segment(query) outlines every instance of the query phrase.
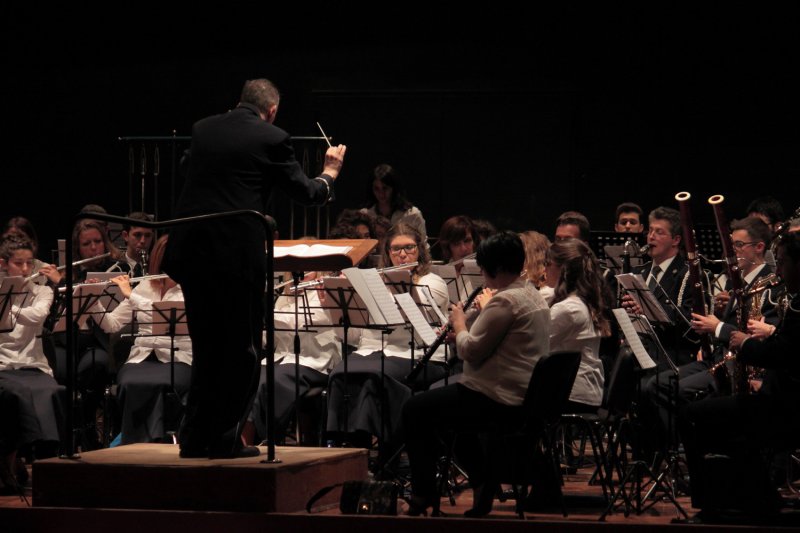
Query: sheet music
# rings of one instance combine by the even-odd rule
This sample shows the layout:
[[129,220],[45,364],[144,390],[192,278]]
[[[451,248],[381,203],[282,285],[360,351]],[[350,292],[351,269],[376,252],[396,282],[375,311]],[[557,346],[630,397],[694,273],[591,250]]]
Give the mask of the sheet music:
[[399,294],[408,291],[413,284],[410,271],[406,270],[383,272],[382,274],[386,279],[385,284],[393,294]]
[[326,311],[330,319],[331,324],[338,326],[342,324],[343,313],[338,301],[338,288],[343,289],[343,293],[345,298],[353,297],[348,306],[351,326],[364,326],[369,325],[369,315],[366,309],[366,305],[360,296],[355,292],[352,284],[349,279],[338,277],[327,277],[323,279],[323,285],[326,292],[326,296],[325,301],[322,305]]
[[617,308],[612,311],[620,327],[640,366],[644,370],[654,368],[656,364],[649,355],[643,345],[625,309]]
[[458,277],[454,265],[431,265],[431,271],[441,277],[446,283],[448,290],[448,297],[451,304],[456,303],[462,299],[459,294]]
[[153,308],[152,313],[152,334],[162,336],[169,335],[169,318],[171,313],[171,309],[176,309],[176,317],[178,321],[175,328],[175,335],[189,335],[188,326],[185,311],[185,303],[182,301],[162,301],[152,303]]
[[414,329],[415,334],[422,340],[425,345],[431,345],[437,338],[435,331],[430,326],[410,294],[406,293],[394,295],[395,300],[400,306]]
[[[100,283],[89,283],[76,286],[73,291],[72,308],[74,314],[74,318],[80,326],[84,325],[89,316],[95,313],[90,310],[107,288],[109,284],[107,281]],[[59,332],[66,331],[66,308],[62,313],[53,329],[53,332]]]
[[85,279],[96,279],[101,282],[109,282],[104,292],[100,296],[98,300],[108,313],[112,311],[124,300],[124,296],[121,293],[118,285],[109,281],[113,278],[118,277],[126,274],[118,272],[88,272]]
[[477,263],[476,259],[465,259],[463,262],[463,266],[460,275],[464,286],[464,290],[466,295],[472,294],[475,288],[483,283],[483,278],[479,267]]
[[286,247],[280,246],[274,247],[274,258],[290,256],[297,257],[321,257],[333,255],[345,255],[352,250],[352,246],[335,246],[320,244],[315,244],[310,246],[305,244],[300,244]]
[[428,285],[423,285],[418,287],[417,293],[421,294],[421,298],[427,309],[433,309],[433,314],[441,325],[448,323],[448,318],[442,312],[439,306],[436,302]]
[[359,269],[354,267],[342,271],[366,305],[374,325],[399,325],[405,322],[397,307],[392,295],[375,269]]
[[616,276],[619,283],[636,302],[642,310],[646,317],[652,322],[673,324],[673,321],[669,318],[651,290],[645,283],[640,274],[620,274]]

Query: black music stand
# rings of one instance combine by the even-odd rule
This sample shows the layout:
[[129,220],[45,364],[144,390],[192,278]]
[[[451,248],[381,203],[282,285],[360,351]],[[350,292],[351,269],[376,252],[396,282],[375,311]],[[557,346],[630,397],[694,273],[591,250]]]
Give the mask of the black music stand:
[[[404,325],[397,321],[393,323],[383,319],[383,315],[378,309],[373,313],[381,318],[380,324],[369,310],[369,306],[364,299],[369,297],[363,288],[361,293],[354,287],[351,280],[347,278],[329,278],[325,281],[326,305],[329,298],[333,304],[323,306],[328,312],[331,317],[331,322],[343,328],[342,350],[343,366],[343,384],[344,436],[349,426],[349,408],[350,396],[348,386],[348,378],[349,372],[348,363],[347,342],[349,329],[354,326],[381,331],[381,391],[384,391],[384,361],[383,348],[385,344],[385,336],[393,331],[395,326]],[[383,445],[383,436],[385,420],[384,411],[385,400],[381,392],[381,419],[379,441],[379,445]],[[357,274],[359,269],[350,269],[352,274]],[[347,446],[348,442],[344,441],[341,446]]]
[[[297,273],[315,271],[338,271],[358,265],[377,245],[379,241],[372,239],[312,240],[300,240],[277,240],[274,244],[275,249],[304,245],[310,247],[316,244],[338,247],[346,247],[350,249],[345,253],[316,256],[305,256],[287,255],[273,257],[273,271],[291,272],[298,282]],[[274,387],[269,387],[267,393],[267,419],[266,424],[268,441],[274,441],[274,391]],[[267,364],[267,384],[274,383],[274,368]],[[299,338],[298,336],[296,351],[296,362],[299,362]],[[298,375],[296,375],[296,393],[298,393],[297,386]],[[296,373],[299,374],[299,365],[296,365]],[[274,328],[274,323],[266,326]],[[344,341],[346,350],[346,334]]]
[[0,333],[12,332],[15,327],[17,316],[12,313],[12,306],[22,307],[30,292],[24,288],[26,282],[24,278],[15,276],[3,278],[0,287]]
[[175,336],[189,336],[185,307],[183,301],[162,301],[153,303],[151,336],[170,336],[170,387],[165,396],[164,417],[164,426],[165,434],[172,436],[173,444],[177,444],[177,435],[184,409],[184,404],[175,388]]
[[[688,518],[687,513],[677,501],[673,493],[675,484],[671,474],[676,467],[677,453],[673,451],[668,451],[667,460],[659,474],[655,474],[652,468],[644,460],[638,460],[628,467],[627,472],[621,480],[619,488],[613,495],[599,521],[604,521],[606,516],[617,506],[617,500],[622,497],[625,508],[624,513],[627,517],[632,509],[638,515],[649,509],[665,498],[671,502],[679,513]],[[617,318],[627,338],[636,333],[649,339],[657,349],[660,359],[666,362],[671,371],[670,382],[668,433],[670,446],[674,443],[673,432],[674,424],[672,419],[678,392],[678,369],[662,345],[651,323],[673,324],[639,275],[626,274],[617,276],[621,286],[635,299],[644,314],[634,315],[632,327],[618,316]],[[649,504],[645,504],[657,490],[661,490],[661,496],[652,500]],[[636,342],[628,341],[635,354],[640,347],[636,347]],[[649,483],[642,484],[642,479],[651,479]],[[650,485],[645,494],[641,494],[647,485]],[[656,367],[656,379],[661,374]],[[640,364],[644,371],[645,366]]]
[[599,261],[609,267],[608,261],[616,261],[616,257],[607,254],[606,247],[623,247],[628,240],[633,240],[638,247],[644,246],[647,237],[645,233],[622,233],[611,231],[590,231],[589,245],[592,250]]

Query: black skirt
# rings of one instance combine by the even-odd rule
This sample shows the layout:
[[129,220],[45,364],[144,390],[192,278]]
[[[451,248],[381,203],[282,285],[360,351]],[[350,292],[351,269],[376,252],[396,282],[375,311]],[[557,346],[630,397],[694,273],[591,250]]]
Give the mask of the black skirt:
[[[125,363],[118,372],[118,399],[120,404],[122,444],[154,442],[163,440],[166,435],[165,422],[176,429],[180,420],[169,420],[170,417],[179,417],[181,413],[173,413],[168,408],[165,395],[171,390],[170,363],[162,363],[153,356],[139,363]],[[191,366],[184,363],[175,362],[175,391],[182,404],[185,404],[185,397],[188,392],[191,376]]]
[[37,369],[0,370],[0,388],[3,389],[6,401],[17,414],[16,422],[11,425],[17,427],[13,431],[17,446],[38,441],[56,442],[61,440],[63,430],[64,408],[66,397],[66,388],[58,384],[53,377]]

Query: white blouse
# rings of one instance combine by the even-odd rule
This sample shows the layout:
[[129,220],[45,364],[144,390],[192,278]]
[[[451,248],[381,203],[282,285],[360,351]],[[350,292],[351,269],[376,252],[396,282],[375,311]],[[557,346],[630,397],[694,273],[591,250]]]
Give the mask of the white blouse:
[[16,317],[16,324],[13,331],[0,333],[0,371],[7,370],[30,368],[38,369],[52,376],[53,372],[48,363],[43,351],[41,336],[43,324],[49,313],[54,296],[51,287],[29,283],[25,286],[31,293],[20,306],[11,305],[11,314]]
[[[180,286],[176,285],[168,290],[162,298],[160,287],[156,284],[144,280],[133,289],[130,298],[125,299],[112,311],[97,319],[101,328],[109,334],[118,331],[133,321],[134,310],[139,323],[138,334],[135,338],[134,343],[126,363],[139,363],[145,360],[154,351],[159,362],[170,363],[171,341],[170,336],[151,336],[153,330],[152,306],[153,302],[168,301],[183,302],[184,298]],[[179,335],[174,338],[175,354],[175,361],[191,365],[192,361],[191,341],[189,335]],[[96,307],[103,307],[99,303]]]
[[578,372],[569,400],[595,406],[600,406],[602,402],[604,380],[603,367],[599,357],[599,350],[601,338],[600,334],[595,330],[588,307],[577,295],[573,293],[563,300],[553,305],[550,309],[550,352],[567,351],[576,351],[581,352],[581,360]]

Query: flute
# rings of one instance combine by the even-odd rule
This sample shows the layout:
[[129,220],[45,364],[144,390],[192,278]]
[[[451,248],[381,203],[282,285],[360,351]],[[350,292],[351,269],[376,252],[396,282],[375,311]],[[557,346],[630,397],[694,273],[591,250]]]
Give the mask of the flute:
[[[411,268],[418,266],[418,262],[411,262],[405,264],[382,268],[375,271],[379,274],[389,272],[398,271]],[[324,283],[324,278],[319,278],[301,283],[297,285],[296,290],[303,290],[321,285]],[[294,283],[293,279],[274,286],[276,290],[292,285]],[[294,290],[296,287],[290,287]]]
[[[169,274],[164,273],[160,274],[147,275],[138,277],[129,278],[129,283],[136,283],[144,281],[150,281],[168,278]],[[73,284],[74,289],[75,288],[86,285],[92,285],[97,283],[86,282],[82,283]],[[59,287],[58,289],[59,293],[63,293],[66,291],[66,287]],[[120,273],[120,276],[124,276],[126,274]],[[100,283],[104,283],[102,280],[99,284]]]
[[[72,263],[73,267],[82,265],[97,260],[106,258],[110,256],[110,252],[102,254],[88,258],[76,261]],[[25,281],[29,281],[34,279],[39,276],[45,276],[40,271],[25,278]],[[66,265],[62,265],[55,268],[58,271],[62,271],[66,269]]]

